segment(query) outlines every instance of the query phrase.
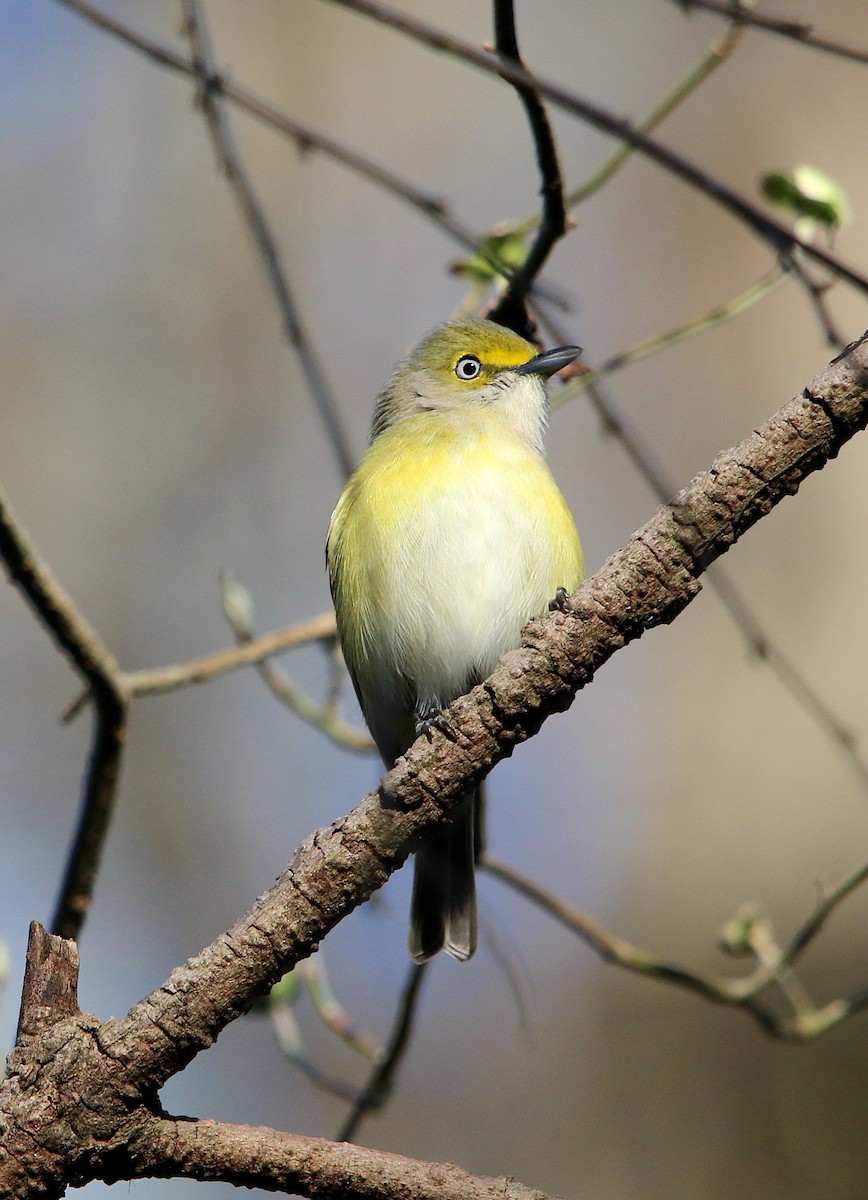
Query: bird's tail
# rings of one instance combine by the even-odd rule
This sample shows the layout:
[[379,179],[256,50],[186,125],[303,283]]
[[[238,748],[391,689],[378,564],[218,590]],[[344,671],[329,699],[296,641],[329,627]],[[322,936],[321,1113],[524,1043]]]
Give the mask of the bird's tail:
[[410,914],[409,949],[414,961],[425,962],[441,950],[464,962],[474,954],[477,942],[477,911],[475,881],[476,850],[481,819],[481,796],[476,792],[465,797],[459,804],[451,821],[430,836],[416,854],[414,881]]

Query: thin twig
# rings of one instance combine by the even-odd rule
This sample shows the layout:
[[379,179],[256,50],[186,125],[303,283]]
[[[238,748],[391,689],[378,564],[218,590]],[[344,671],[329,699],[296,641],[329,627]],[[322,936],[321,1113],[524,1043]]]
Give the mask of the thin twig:
[[846,340],[837,327],[826,303],[826,295],[830,286],[829,282],[818,282],[812,279],[800,262],[798,256],[793,256],[790,263],[793,274],[804,290],[827,344],[832,347],[843,348]]
[[268,659],[256,664],[256,669],[273,695],[286,707],[307,724],[321,732],[337,745],[345,749],[364,754],[371,754],[376,748],[370,734],[363,728],[357,727],[345,721],[327,705],[318,703],[295,685],[285,672],[278,670]]
[[637,974],[649,976],[694,992],[717,1003],[730,1004],[742,1003],[746,994],[752,995],[769,981],[769,967],[756,968],[746,979],[736,980],[699,974],[662,960],[608,930],[592,918],[541,886],[510,865],[486,853],[479,864],[480,868],[532,902],[579,937],[604,960]]
[[551,408],[555,410],[572,401],[617,371],[649,355],[668,349],[682,341],[719,325],[741,314],[769,294],[788,278],[788,272],[777,264],[738,295],[681,325],[636,344],[612,356],[599,366],[574,377],[551,399]]
[[[643,133],[651,133],[730,57],[740,41],[744,31],[742,26],[733,24],[719,41],[713,44],[697,65],[672,87],[658,104],[636,127]],[[625,143],[583,184],[569,192],[567,196],[567,207],[571,210],[587,200],[602,188],[635,153],[635,146]]]
[[126,672],[123,678],[132,696],[142,696],[160,694],[194,684],[206,682],[224,673],[253,664],[312,641],[331,642],[336,636],[334,612],[328,611],[307,621],[296,624],[285,629],[261,635],[242,645],[221,650],[177,665]]
[[[351,725],[343,720],[333,705],[318,703],[296,686],[286,673],[277,669],[267,658],[255,663],[257,671],[275,697],[301,719],[324,734],[341,747],[363,753],[370,753],[376,748],[367,731]],[[240,584],[224,575],[221,581],[222,589],[223,612],[239,645],[250,645],[254,640],[252,625],[252,602],[246,589]]]
[[352,1103],[356,1096],[356,1090],[352,1084],[328,1073],[318,1066],[305,1051],[299,1025],[291,1006],[288,1002],[278,1001],[268,1005],[269,1017],[281,1054],[314,1086],[323,1092],[345,1102]]
[[840,905],[845,900],[868,880],[868,863],[858,868],[834,887],[821,896],[814,911],[789,942],[785,952],[786,961],[791,964],[796,962],[820,932],[829,918]]
[[[524,261],[511,276],[505,290],[489,314],[490,318],[525,333],[530,323],[525,304],[527,292],[541,270],[555,243],[566,234],[567,218],[561,169],[554,135],[545,107],[535,89],[528,85],[514,84],[525,110],[533,139],[541,180],[542,210],[534,241]],[[494,0],[495,49],[499,59],[508,64],[524,67],[517,42],[513,0]]]
[[868,65],[868,51],[841,43],[814,33],[811,25],[802,22],[777,18],[747,11],[740,7],[733,5],[732,0],[674,0],[675,5],[689,13],[691,9],[700,9],[726,18],[734,24],[747,25],[793,40],[804,46]]
[[39,619],[85,681],[95,714],[91,745],[83,782],[79,816],[52,922],[52,931],[65,938],[78,938],[89,908],[101,856],[116,796],[124,742],[129,695],[122,672],[111,653],[34,550],[30,539],[0,494],[0,553],[12,583],[21,591]]
[[809,682],[795,661],[779,646],[760,622],[740,591],[723,569],[716,565],[711,570],[709,578],[716,593],[744,637],[749,651],[768,666],[795,701],[843,756],[863,791],[868,795],[868,765],[858,750],[858,738],[852,727],[843,722]]
[[490,922],[485,922],[482,932],[486,949],[499,969],[514,1003],[519,1031],[529,1046],[535,1046],[536,1041],[531,1021],[526,982],[527,974],[527,965],[513,944],[506,944],[503,938]]
[[355,1026],[333,992],[326,971],[322,954],[317,954],[297,965],[296,970],[305,985],[317,1015],[325,1027],[356,1053],[369,1061],[380,1060],[382,1051],[370,1033]]
[[184,16],[184,27],[191,44],[200,82],[199,99],[219,165],[233,191],[257,249],[278,307],[285,335],[297,357],[309,391],[342,473],[346,478],[353,470],[354,458],[348,437],[323,369],[301,317],[281,257],[280,251],[244,165],[221,101],[210,83],[218,74],[201,0],[181,0]]
[[267,1011],[282,1053],[318,1088],[350,1103],[355,1101],[358,1092],[354,1086],[328,1074],[313,1062],[305,1050],[299,1025],[293,1010],[304,986],[321,1021],[350,1048],[370,1061],[379,1060],[380,1050],[370,1035],[354,1027],[333,993],[329,984],[322,957],[317,955],[298,964],[292,972],[282,978],[258,1008]]
[[348,1142],[352,1141],[361,1122],[369,1113],[378,1109],[385,1103],[393,1088],[396,1074],[409,1042],[421,988],[428,964],[413,963],[409,968],[396,1013],[391,1034],[385,1047],[381,1061],[377,1064],[368,1081],[358,1096],[337,1137],[337,1142]]
[[[794,981],[792,967],[840,903],[868,879],[868,865],[862,867],[834,888],[783,949],[777,945],[766,922],[747,920],[746,943],[759,962],[746,976],[730,978],[700,973],[665,961],[610,932],[592,918],[545,889],[509,865],[487,854],[479,867],[532,902],[579,937],[606,962],[635,973],[690,991],[712,1002],[742,1009],[767,1032],[783,1040],[802,1041],[811,1039],[867,1004],[866,993],[860,992],[817,1008],[802,985]],[[758,1001],[759,994],[773,986],[790,1005],[790,1011],[779,1015]]]
[[635,126],[558,84],[504,60],[500,60],[436,27],[375,0],[329,0],[329,2],[375,20],[388,27],[436,50],[442,51],[489,73],[499,74],[510,83],[530,87],[562,109],[580,118],[593,127],[635,146],[638,151],[741,220],[779,255],[790,256],[797,249],[861,291],[868,294],[868,278],[839,258],[797,237],[787,228],[763,212],[720,180],[703,171],[691,161],[639,130]]

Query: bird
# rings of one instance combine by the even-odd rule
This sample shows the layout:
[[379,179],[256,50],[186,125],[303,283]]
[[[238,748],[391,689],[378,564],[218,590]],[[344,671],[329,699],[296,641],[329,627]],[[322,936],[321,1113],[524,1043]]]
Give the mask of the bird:
[[[420,735],[445,726],[444,709],[490,674],[503,653],[520,645],[522,626],[580,585],[584,572],[581,544],[571,512],[545,460],[544,439],[548,408],[545,381],[581,354],[576,345],[543,351],[511,330],[491,321],[462,319],[440,324],[397,366],[376,401],[368,449],[344,489],[330,519],[326,557],[340,646],[366,723],[387,769]],[[414,961],[425,962],[442,950],[461,962],[472,957],[478,940],[475,870],[481,820],[479,791],[462,798],[447,823],[430,833],[416,851],[408,946]]]

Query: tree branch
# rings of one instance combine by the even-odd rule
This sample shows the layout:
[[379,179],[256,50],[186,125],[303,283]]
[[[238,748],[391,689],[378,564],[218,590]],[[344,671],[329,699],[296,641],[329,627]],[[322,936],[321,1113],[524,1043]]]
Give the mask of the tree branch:
[[155,1117],[143,1125],[131,1148],[131,1166],[115,1170],[111,1160],[101,1177],[107,1182],[140,1178],[192,1178],[200,1181],[221,1182],[314,1198],[326,1196],[367,1200],[518,1200],[548,1200],[545,1194],[510,1179],[473,1176],[451,1163],[422,1162],[392,1153],[281,1132],[269,1128]]
[[391,1093],[398,1068],[408,1047],[422,986],[426,973],[427,963],[413,963],[409,967],[388,1042],[368,1081],[356,1099],[338,1134],[338,1142],[352,1142],[360,1124],[368,1114],[381,1108]]
[[309,391],[342,473],[347,478],[354,468],[354,457],[336,402],[293,297],[277,243],[243,163],[228,120],[212,82],[218,75],[201,0],[182,0],[186,33],[190,40],[199,81],[199,102],[204,114],[218,162],[235,196],[255,244],[277,304],[286,338],[296,355]]
[[[664,960],[604,928],[598,922],[506,864],[487,854],[479,866],[534,904],[578,936],[605,961],[633,973],[692,992],[714,1003],[741,1009],[768,1034],[782,1040],[798,1042],[813,1039],[868,1003],[865,991],[817,1007],[791,970],[840,904],[868,879],[868,866],[862,866],[824,897],[786,945],[781,946],[772,936],[770,922],[751,913],[738,915],[727,925],[725,949],[736,955],[753,954],[757,964],[747,975],[730,977],[701,973]],[[759,999],[761,993],[777,988],[787,1005],[787,1012],[778,1012]]]
[[194,684],[206,682],[227,672],[261,662],[275,655],[312,641],[330,641],[336,637],[335,614],[331,611],[281,630],[261,635],[241,645],[217,651],[182,664],[126,672],[123,677],[131,695],[140,696],[161,694]]
[[[366,729],[353,726],[343,720],[339,712],[338,696],[336,692],[323,704],[316,701],[295,685],[286,672],[279,669],[267,658],[254,664],[258,673],[274,697],[303,721],[317,729],[339,746],[357,753],[372,753],[376,748]],[[255,640],[251,623],[252,607],[247,591],[236,581],[223,578],[223,606],[224,614],[239,645],[247,644]]]
[[88,696],[93,701],[94,721],[90,753],[84,777],[79,817],[52,923],[53,932],[67,938],[78,938],[90,904],[98,867],[113,808],[119,778],[129,700],[125,680],[114,657],[37,554],[20,522],[14,517],[4,497],[0,493],[0,553],[11,582],[20,590],[40,621],[87,684]]
[[[545,107],[535,89],[526,85],[514,84],[526,112],[533,139],[541,181],[542,212],[534,241],[524,261],[513,273],[504,292],[488,315],[492,319],[508,326],[524,336],[533,332],[525,304],[526,294],[542,268],[554,245],[567,232],[567,218],[561,169],[554,135]],[[503,62],[524,68],[517,40],[513,0],[494,0],[495,52]]]
[[811,25],[799,21],[782,19],[748,11],[741,6],[735,7],[730,0],[674,0],[675,4],[689,14],[694,9],[704,10],[726,18],[734,25],[748,25],[795,41],[809,48],[816,49],[868,65],[868,52],[833,40],[814,33]]

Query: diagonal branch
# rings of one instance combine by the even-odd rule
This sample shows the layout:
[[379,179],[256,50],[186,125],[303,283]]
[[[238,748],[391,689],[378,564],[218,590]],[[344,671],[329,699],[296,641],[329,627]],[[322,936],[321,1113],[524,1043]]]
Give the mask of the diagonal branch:
[[734,25],[746,25],[793,40],[806,47],[819,50],[868,65],[868,51],[830,39],[814,32],[812,26],[801,21],[789,20],[746,11],[744,7],[733,5],[732,0],[673,0],[676,5],[689,13],[694,9],[707,11],[726,18]]
[[334,611],[329,611],[281,630],[261,635],[235,647],[226,648],[181,664],[126,672],[123,678],[132,696],[141,696],[161,694],[194,684],[206,682],[225,673],[261,662],[273,656],[306,643],[316,641],[324,642],[333,641],[336,636]]

